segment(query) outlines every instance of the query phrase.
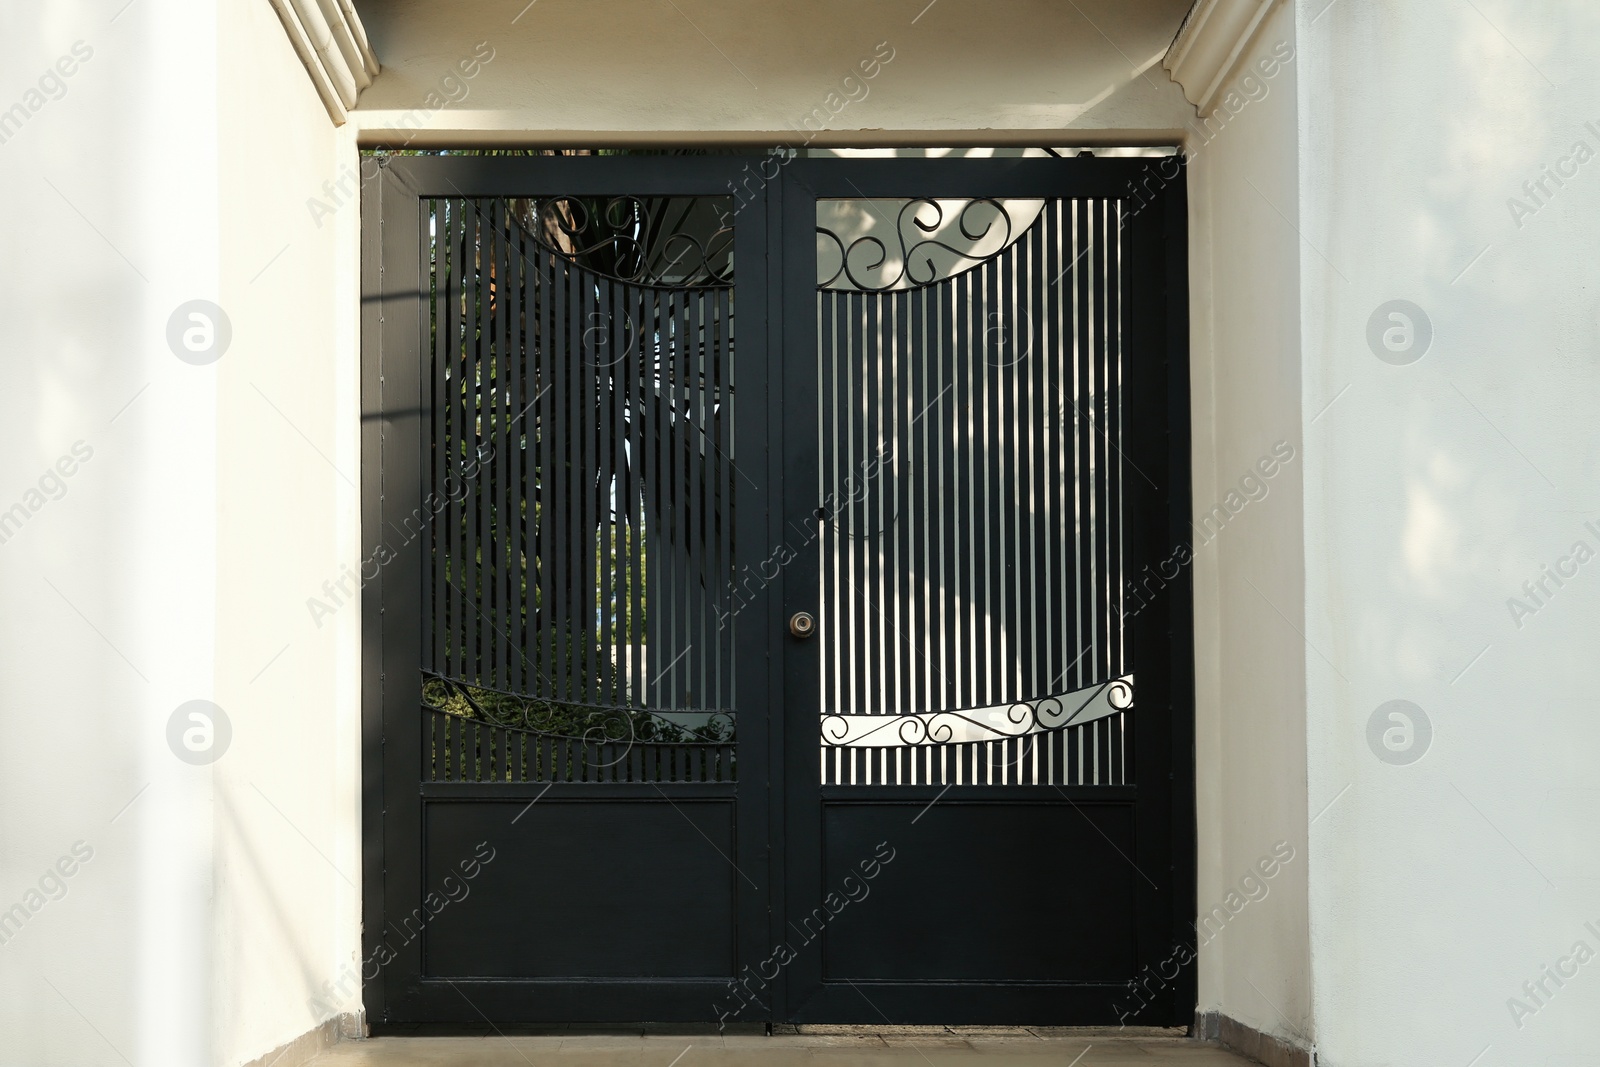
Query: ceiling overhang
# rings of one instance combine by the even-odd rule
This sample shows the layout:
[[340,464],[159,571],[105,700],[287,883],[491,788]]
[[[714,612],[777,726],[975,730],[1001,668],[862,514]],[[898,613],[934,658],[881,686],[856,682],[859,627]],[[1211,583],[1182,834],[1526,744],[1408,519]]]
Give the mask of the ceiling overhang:
[[1198,0],[1167,52],[1163,65],[1202,117],[1209,115],[1219,106],[1223,88],[1234,71],[1246,47],[1269,12],[1281,0]]
[[334,125],[343,125],[363,89],[371,85],[380,68],[352,0],[270,0]]

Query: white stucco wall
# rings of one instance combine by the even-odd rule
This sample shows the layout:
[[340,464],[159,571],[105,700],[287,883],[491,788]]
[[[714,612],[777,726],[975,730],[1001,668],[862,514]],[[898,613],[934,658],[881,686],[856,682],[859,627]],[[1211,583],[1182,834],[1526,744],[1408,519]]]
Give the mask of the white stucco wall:
[[[1334,805],[1312,826],[1311,930],[1320,1061],[1336,1067],[1410,1063],[1593,1064],[1594,1020],[1600,1016],[1600,963],[1590,962],[1534,1000],[1521,988],[1583,943],[1600,953],[1600,856],[1594,847],[1600,800],[1591,765],[1600,747],[1600,719],[1594,715],[1595,636],[1600,630],[1600,564],[1588,562],[1533,601],[1521,589],[1584,543],[1600,551],[1600,453],[1594,428],[1600,383],[1596,333],[1600,310],[1600,162],[1571,160],[1575,143],[1600,153],[1599,8],[1586,0],[1506,1],[1396,0],[1383,3],[1304,3],[1300,12],[1302,286],[1306,417],[1346,392],[1306,433],[1307,666],[1310,806]],[[1377,359],[1365,336],[1373,311],[1397,298],[1418,304],[1432,324],[1431,347],[1408,366]],[[1433,731],[1424,756],[1407,766],[1381,760],[1366,739],[1369,719],[1382,703],[1401,698],[1422,707]],[[1534,202],[1522,187],[1565,159],[1568,177]],[[1538,610],[1514,621],[1509,597]],[[1537,1011],[1513,1021],[1511,997]],[[1508,198],[1538,209],[1515,220]]]
[[[217,526],[216,698],[234,722],[233,748],[215,764],[215,966],[221,976],[213,1002],[218,1064],[241,1064],[304,1033],[332,1011],[359,1011],[360,893],[359,609],[353,603],[315,622],[305,604],[359,558],[359,499],[357,350],[359,203],[353,130],[335,130],[269,4],[219,4],[220,297],[234,328],[231,348],[209,371],[216,376]],[[344,981],[342,994],[323,986]]]
[[1304,575],[1301,563],[1304,453],[1300,351],[1301,330],[1296,137],[1298,64],[1292,6],[1281,3],[1260,27],[1228,78],[1218,113],[1192,121],[1185,142],[1190,178],[1197,740],[1198,908],[1201,917],[1199,1006],[1304,1046],[1313,1040],[1306,904],[1307,887],[1305,723]]
[[[24,105],[27,118],[0,143],[0,190],[7,208],[8,267],[0,294],[0,343],[7,382],[0,394],[0,500],[27,503],[47,470],[79,440],[93,453],[56,493],[49,485],[24,523],[0,545],[0,724],[0,907],[40,904],[0,948],[0,1064],[202,1063],[212,988],[210,917],[212,826],[209,775],[176,759],[165,744],[166,721],[178,703],[213,691],[216,516],[214,378],[179,362],[165,344],[166,319],[179,301],[217,290],[216,101],[204,88],[215,80],[215,24],[203,5],[143,4],[118,14],[115,6],[67,0],[47,5],[6,5],[0,15],[1,106]],[[60,900],[39,892],[46,872],[80,840],[93,858],[75,869]],[[80,42],[77,69],[57,85],[45,75]]]
[[[341,219],[352,256],[336,278],[335,228],[312,226],[304,202],[335,169],[338,139],[268,6],[170,2],[103,5],[65,1],[0,10],[0,109],[23,106],[0,138],[0,191],[7,204],[8,267],[0,294],[0,343],[7,381],[0,398],[0,510],[23,507],[0,538],[0,732],[0,912],[22,906],[0,935],[0,1064],[239,1064],[312,1027],[307,996],[356,952],[356,892],[330,870],[321,850],[356,876],[353,618],[308,634],[302,598],[354,550],[354,496],[255,391],[268,395],[318,447],[354,471],[353,342],[341,378],[334,370],[334,346],[354,335],[353,218]],[[232,319],[233,344],[218,363],[182,362],[168,345],[169,316],[194,298],[222,303]],[[184,763],[168,745],[168,720],[183,701],[218,701],[233,724],[232,745],[214,765]]]

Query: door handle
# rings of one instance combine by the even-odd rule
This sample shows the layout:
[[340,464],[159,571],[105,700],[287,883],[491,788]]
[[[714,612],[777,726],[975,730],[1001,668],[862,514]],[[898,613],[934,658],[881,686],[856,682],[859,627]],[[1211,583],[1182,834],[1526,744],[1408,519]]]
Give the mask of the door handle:
[[799,638],[808,638],[814,634],[816,629],[816,621],[810,613],[801,611],[793,614],[789,620],[788,627],[791,634]]

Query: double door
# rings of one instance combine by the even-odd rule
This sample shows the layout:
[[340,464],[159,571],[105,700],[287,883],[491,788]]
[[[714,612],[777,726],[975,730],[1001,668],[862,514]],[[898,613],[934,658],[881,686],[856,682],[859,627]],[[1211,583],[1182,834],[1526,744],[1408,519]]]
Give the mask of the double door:
[[1188,974],[1150,978],[1182,942],[1193,913],[1185,575],[1147,582],[1186,527],[1181,194],[1131,202],[1118,197],[1145,161],[1078,159],[803,159],[690,156],[390,158],[364,196],[366,1007],[375,1024],[575,1022],[1174,1023],[1193,1007]]

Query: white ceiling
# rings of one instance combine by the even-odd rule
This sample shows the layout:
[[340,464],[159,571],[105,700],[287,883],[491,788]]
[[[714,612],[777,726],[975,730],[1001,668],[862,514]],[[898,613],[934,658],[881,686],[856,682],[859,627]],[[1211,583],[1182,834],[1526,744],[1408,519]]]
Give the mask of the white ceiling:
[[[433,130],[415,143],[450,142],[450,131],[517,137],[577,133],[632,135],[698,133],[705,139],[772,139],[770,134],[826,125],[831,132],[813,143],[882,142],[1018,143],[1035,130],[1074,130],[1073,143],[1161,141],[1194,113],[1160,65],[1189,5],[1189,0],[815,0],[787,3],[705,0],[364,0],[359,9],[383,69],[351,117],[369,133],[399,124],[399,114],[415,109],[436,113],[411,119]],[[471,79],[460,78],[457,63],[493,53]],[[859,67],[876,54],[893,56],[867,80]]]

